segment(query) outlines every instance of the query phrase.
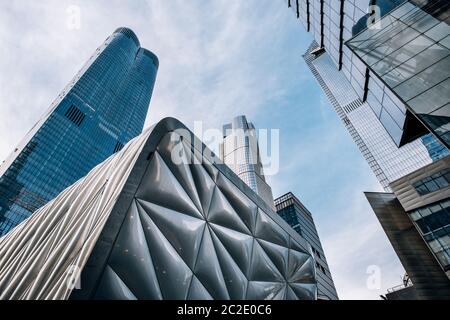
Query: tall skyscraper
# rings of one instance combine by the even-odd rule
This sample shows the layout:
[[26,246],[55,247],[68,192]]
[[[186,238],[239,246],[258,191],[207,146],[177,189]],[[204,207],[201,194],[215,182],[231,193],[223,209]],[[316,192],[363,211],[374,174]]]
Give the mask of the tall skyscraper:
[[429,133],[401,147],[398,147],[374,112],[368,100],[364,102],[357,94],[343,72],[338,70],[330,55],[314,41],[303,56],[309,68],[318,82],[339,117],[357,145],[368,164],[385,190],[390,191],[389,184],[397,179],[422,167],[440,159],[450,154],[447,148]]
[[219,152],[221,160],[226,164],[256,193],[272,208],[275,210],[272,191],[270,186],[266,183],[263,170],[256,131],[254,125],[246,120],[246,116],[236,116],[232,122],[223,126],[223,143],[221,143]]
[[316,274],[318,293],[318,299],[329,300],[337,300],[338,296],[336,290],[320,239],[311,213],[301,202],[295,195],[290,192],[274,200],[277,212],[305,241],[311,245],[315,260],[316,266]]
[[138,39],[132,30],[125,28],[119,28],[97,49],[84,66],[51,105],[49,109],[2,164],[0,168],[0,235],[5,234],[36,210],[44,205],[67,187],[85,175],[95,166],[119,150],[131,139],[142,131],[154,85],[158,66],[158,59],[153,53],[141,47]]
[[385,190],[392,193],[367,193],[367,197],[415,287],[416,297],[429,298],[449,297],[448,264],[449,258],[448,229],[450,225],[448,203],[450,196],[447,178],[450,134],[450,89],[449,85],[450,61],[450,3],[444,0],[353,0],[325,1],[287,0],[288,6],[292,7],[308,31],[312,32],[315,40],[305,55],[306,62],[354,139]]
[[[396,123],[397,127],[392,131],[394,140],[400,146],[413,140],[424,133],[430,131],[448,147],[450,147],[450,3],[446,0],[414,0],[412,1],[402,1],[392,10],[385,13],[376,23],[373,27],[365,28],[346,43],[351,52],[361,60],[375,81],[373,91],[386,88],[404,108],[403,114],[394,114],[388,104],[382,103],[377,115],[382,122],[388,113]],[[373,98],[380,100],[380,95]]]
[[[449,150],[427,130],[417,130],[423,127],[407,108],[405,104],[363,61],[346,46],[347,41],[367,28],[373,21],[368,11],[375,12],[381,17],[402,4],[404,0],[355,1],[351,0],[330,2],[294,0],[287,0],[288,6],[292,8],[298,18],[315,39],[304,56],[308,66],[318,81],[337,113],[352,136],[372,170],[386,191],[389,191],[389,183],[449,154]],[[408,129],[408,139],[403,139],[406,135],[402,134]]]

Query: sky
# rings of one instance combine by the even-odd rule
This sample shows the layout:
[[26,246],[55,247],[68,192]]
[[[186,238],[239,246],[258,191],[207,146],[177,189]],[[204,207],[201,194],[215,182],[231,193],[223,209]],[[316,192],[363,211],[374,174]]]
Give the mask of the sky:
[[[389,288],[400,284],[404,271],[387,238],[364,196],[363,191],[382,191],[371,170],[325,97],[302,58],[312,39],[282,0],[189,0],[136,0],[132,1],[110,0],[11,0],[0,2],[0,148],[0,163],[46,111],[51,103],[96,49],[117,27],[126,26],[134,30],[143,46],[158,54],[160,65],[146,124],[150,125],[167,116],[176,117],[191,129],[196,121],[202,121],[204,129],[221,127],[235,116],[244,114],[259,128],[280,130],[280,171],[267,179],[276,197],[291,191],[303,202],[313,215],[340,299],[377,299]],[[73,15],[79,10],[79,24],[73,24]]]

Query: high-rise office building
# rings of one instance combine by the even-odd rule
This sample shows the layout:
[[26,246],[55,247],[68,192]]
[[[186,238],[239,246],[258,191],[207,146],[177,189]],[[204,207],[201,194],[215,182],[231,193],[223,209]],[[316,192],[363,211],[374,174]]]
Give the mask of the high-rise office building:
[[57,195],[67,187],[85,175],[95,166],[119,150],[131,139],[142,131],[154,85],[158,66],[158,59],[153,53],[141,47],[138,39],[131,29],[119,28],[97,49],[84,66],[51,105],[49,109],[2,164],[0,168],[0,235],[5,234],[35,211]]
[[329,300],[337,300],[338,296],[336,290],[320,239],[311,213],[300,201],[296,196],[290,192],[274,200],[278,214],[304,239],[311,245],[312,251],[315,259],[316,267],[316,274],[318,294],[318,299]]
[[[374,95],[385,88],[394,96],[393,102],[403,107],[402,114],[393,113],[390,105],[385,103],[378,104],[382,107],[374,110],[381,121],[389,114],[392,118],[395,125],[392,131],[394,140],[400,146],[413,140],[424,133],[430,131],[448,147],[450,147],[450,4],[447,0],[416,0],[412,1],[402,1],[392,10],[384,14],[381,19],[376,19],[375,24],[369,28],[365,28],[346,43],[348,47],[355,56],[362,61],[373,82],[372,92],[377,100],[381,101],[381,95]],[[372,19],[372,14],[368,19]]]
[[[310,246],[257,195],[225,165],[217,162],[209,150],[180,122],[172,118],[166,118],[147,130],[128,144],[118,153],[93,169],[89,174],[67,189],[0,240],[0,299],[172,299],[176,300],[221,299],[241,299],[314,300],[317,296],[316,272]],[[173,154],[179,155],[182,161],[173,161]]]
[[306,62],[356,143],[383,187],[389,192],[389,183],[417,169],[449,154],[448,149],[427,131],[416,131],[417,134],[406,142],[401,143],[402,132],[404,128],[418,128],[420,123],[414,117],[410,117],[405,105],[388,86],[383,83],[344,43],[367,27],[369,6],[381,16],[386,15],[391,10],[399,6],[404,1],[337,1],[333,3],[317,1],[297,1],[291,0],[287,3],[296,13],[307,29],[313,33],[315,40],[304,56]]
[[[313,34],[315,40],[305,55],[306,62],[382,185],[388,193],[367,193],[367,197],[415,287],[406,290],[421,299],[449,297],[448,284],[448,251],[447,234],[448,223],[446,180],[446,169],[450,168],[448,161],[450,105],[448,76],[450,71],[449,29],[450,4],[444,0],[346,0],[326,1],[287,0],[288,6],[292,8],[307,30]],[[409,201],[413,201],[417,206],[411,207]],[[431,194],[421,195],[426,189]],[[439,172],[430,172],[436,167]],[[412,184],[417,183],[417,189]]]
[[250,122],[248,122],[245,116],[236,116],[232,122],[223,126],[223,142],[221,143],[219,151],[220,159],[232,169],[240,178],[272,208],[275,209],[273,202],[273,196],[271,188],[266,182],[264,176],[263,167],[259,150],[258,139],[254,125]]
[[330,56],[326,51],[320,49],[316,42],[313,42],[303,57],[334,109],[357,145],[368,164],[385,190],[390,191],[389,183],[399,178],[449,154],[448,150],[429,133],[418,139],[399,148],[391,138],[389,134],[372,110],[368,102],[363,102],[343,73],[337,69]]

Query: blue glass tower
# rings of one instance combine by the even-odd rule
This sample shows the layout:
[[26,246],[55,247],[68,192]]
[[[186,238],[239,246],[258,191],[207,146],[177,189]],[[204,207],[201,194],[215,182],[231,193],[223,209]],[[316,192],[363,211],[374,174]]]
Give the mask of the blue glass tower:
[[52,104],[47,112],[29,132],[17,147],[0,166],[0,236],[5,234],[66,188],[88,173],[92,168],[119,150],[130,140],[142,131],[154,85],[158,68],[158,59],[153,53],[141,47],[137,36],[129,28],[119,28],[98,48],[85,65]]

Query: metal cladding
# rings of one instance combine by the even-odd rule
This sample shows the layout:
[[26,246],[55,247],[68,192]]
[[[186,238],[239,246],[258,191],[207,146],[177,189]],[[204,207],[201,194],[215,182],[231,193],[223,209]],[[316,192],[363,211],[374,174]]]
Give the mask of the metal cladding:
[[[121,151],[93,169],[88,175],[64,191],[50,203],[40,209],[0,240],[0,299],[255,299],[317,299],[314,258],[310,254],[310,247],[248,187],[228,168],[217,160],[211,152],[183,125],[175,119],[167,118],[147,130],[124,147]],[[78,279],[82,289],[73,289]]]

